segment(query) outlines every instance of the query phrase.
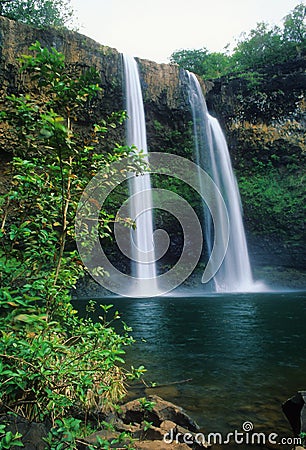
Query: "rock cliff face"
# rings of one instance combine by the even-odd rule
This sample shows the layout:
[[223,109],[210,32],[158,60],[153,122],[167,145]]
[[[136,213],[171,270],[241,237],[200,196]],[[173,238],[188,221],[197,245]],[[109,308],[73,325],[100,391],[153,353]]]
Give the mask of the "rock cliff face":
[[[21,55],[28,53],[28,47],[37,40],[44,47],[53,47],[65,55],[66,65],[72,69],[82,70],[82,68],[95,67],[100,74],[102,91],[94,105],[94,118],[104,117],[114,111],[125,109],[122,55],[115,49],[101,45],[88,37],[68,30],[36,29],[0,16],[0,97],[4,98],[5,94],[17,94],[31,90],[24,75],[20,74],[17,58]],[[147,138],[149,150],[171,152],[187,157],[191,157],[193,148],[191,128],[191,116],[187,93],[185,88],[186,78],[185,72],[175,65],[161,64],[146,60],[137,59],[142,87],[147,128]],[[232,158],[235,166],[238,171],[240,158],[235,140],[229,131],[229,125],[240,110],[242,101],[249,108],[250,117],[254,117],[254,107],[260,107],[260,102],[254,102],[249,94],[247,84],[240,79],[230,81],[221,79],[212,84],[202,85],[207,98],[209,110],[217,115],[228,137]],[[279,67],[276,72],[264,80],[268,89],[273,89],[281,98],[279,105],[284,111],[289,108],[289,114],[296,104],[305,81],[305,60],[301,60],[294,70],[290,67]],[[273,249],[267,253],[273,257],[266,262],[266,245],[262,248],[256,236],[252,250],[257,265],[274,263],[276,258],[280,265],[297,266],[297,261],[301,261],[299,245],[296,252],[282,242],[280,247],[277,242],[273,248],[281,248],[281,254],[277,256]],[[5,136],[5,130],[0,126],[0,161],[5,162],[10,156],[10,148]],[[124,128],[115,132],[117,143],[124,143]],[[248,223],[256,221],[251,212],[247,218]],[[251,160],[251,155],[247,150],[242,158]],[[86,128],[89,124],[85,121],[80,125]],[[284,260],[284,252],[288,254]],[[248,116],[241,119],[248,120]]]
[[[188,122],[191,118],[190,108],[187,94],[184,88],[186,81],[184,71],[177,66],[165,64],[159,64],[146,60],[137,59],[142,87],[144,105],[146,120],[148,146],[151,151],[159,151],[164,150],[169,151],[169,139],[173,139],[173,133],[177,132],[181,133],[188,132],[187,126]],[[158,136],[158,124],[162,124],[162,136]],[[178,142],[176,146],[181,145]]]
[[[30,45],[39,40],[42,47],[53,47],[58,51],[64,54],[66,66],[73,70],[81,70],[93,66],[100,74],[102,91],[95,102],[92,116],[97,120],[113,112],[125,109],[123,78],[123,66],[122,55],[115,49],[104,46],[85,36],[68,30],[36,29],[0,16],[0,97],[4,98],[5,94],[12,94],[23,93],[31,89],[24,76],[20,74],[17,58],[23,54],[28,54]],[[185,134],[184,139],[190,140],[188,123],[191,119],[188,100],[184,86],[185,81],[184,72],[178,66],[165,64],[158,64],[152,61],[137,59],[142,87],[147,127],[147,136],[148,146],[151,151],[172,151],[173,147],[183,147],[180,141],[180,133]],[[10,152],[10,145],[5,136],[5,131],[0,125],[0,158],[4,160],[5,151]],[[117,143],[124,143],[125,133],[123,128],[113,131]],[[163,130],[155,128],[161,124]],[[80,124],[85,127],[90,124],[86,123]]]
[[[232,121],[237,120],[249,121],[253,123],[260,121],[264,123],[269,123],[272,121],[285,119],[291,117],[297,118],[297,106],[301,101],[305,95],[306,77],[306,58],[302,57],[297,59],[271,66],[262,69],[257,72],[257,78],[251,82],[244,76],[237,77],[225,76],[213,82],[206,96],[208,108],[216,114],[222,122],[224,128],[228,133],[230,139],[229,127]],[[306,114],[304,111],[304,126],[306,119]],[[234,141],[233,143],[233,151],[235,148]]]
[[[16,60],[20,55],[28,53],[28,47],[37,40],[44,47],[53,47],[64,54],[67,65],[81,67],[95,67],[101,75],[101,85],[104,91],[101,107],[104,114],[116,110],[124,110],[123,85],[123,66],[121,54],[115,49],[101,45],[93,40],[81,34],[66,30],[44,29],[36,29],[0,16],[0,77],[1,93],[7,92],[12,93],[22,90],[24,81],[22,77],[18,72],[18,65]],[[150,61],[138,59],[145,106],[149,116],[165,114],[172,118],[177,113],[184,116],[188,111],[188,104],[182,89],[183,79],[181,75],[181,71],[178,67],[165,64],[158,64]]]
[[[256,83],[250,83],[250,77],[243,76],[237,77],[225,76],[215,81],[213,86],[206,96],[208,107],[219,119],[226,134],[232,161],[238,179],[244,212],[244,218],[253,266],[278,266],[284,268],[297,268],[301,270],[306,267],[306,245],[304,229],[303,205],[305,201],[305,191],[303,180],[305,157],[305,135],[306,113],[305,102],[306,70],[306,58],[301,57],[281,64],[265,67],[256,73]],[[285,278],[285,273],[279,271],[275,278]],[[292,286],[298,287],[298,283],[295,279]],[[285,280],[282,285],[289,285]]]
[[53,47],[64,54],[68,65],[87,66],[95,66],[101,75],[101,83],[107,94],[105,98],[107,107],[113,102],[113,105],[119,104],[122,97],[121,64],[121,56],[116,50],[98,44],[94,41],[84,36],[67,30],[41,29],[36,29],[8,19],[0,17],[1,73],[0,71],[1,83],[8,92],[16,91],[21,88],[22,79],[18,72],[18,66],[15,61],[20,55],[28,53],[28,47],[36,41],[39,41],[43,47]]

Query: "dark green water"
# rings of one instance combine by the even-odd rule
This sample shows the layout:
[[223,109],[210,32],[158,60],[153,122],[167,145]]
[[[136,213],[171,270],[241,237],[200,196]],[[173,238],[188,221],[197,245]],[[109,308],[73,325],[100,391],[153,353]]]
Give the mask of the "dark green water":
[[[120,311],[122,320],[132,327],[136,343],[127,353],[126,361],[135,366],[144,364],[148,371],[145,378],[148,383],[152,381],[167,386],[147,390],[146,394],[155,393],[184,407],[203,429],[209,432],[229,432],[236,428],[240,429],[243,422],[252,421],[256,430],[291,435],[291,429],[281,410],[281,404],[299,390],[306,389],[306,292],[218,295],[199,297],[167,297],[148,299],[114,298],[97,300],[104,304],[111,303]],[[80,310],[84,305],[84,301],[80,301]],[[189,382],[176,383],[190,378]]]

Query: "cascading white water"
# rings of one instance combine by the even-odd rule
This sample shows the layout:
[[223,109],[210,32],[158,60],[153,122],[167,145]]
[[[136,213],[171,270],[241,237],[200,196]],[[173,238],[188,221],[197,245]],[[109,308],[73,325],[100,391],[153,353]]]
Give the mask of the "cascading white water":
[[[252,275],[242,217],[240,196],[237,183],[233,171],[227,144],[219,122],[208,113],[202,90],[197,78],[193,73],[187,72],[189,83],[189,98],[193,117],[195,148],[195,157],[196,163],[208,173],[214,181],[221,192],[227,208],[230,228],[230,233],[228,247],[223,263],[214,277],[215,288],[217,292],[239,292],[257,290]],[[208,211],[205,207],[205,236],[208,252],[211,252],[213,233],[211,219]],[[215,226],[222,227],[222,223],[217,220]],[[220,209],[221,205],[216,204],[216,210]],[[200,188],[205,190],[205,185]]]
[[[137,279],[137,291],[141,290],[141,284],[148,286],[148,279],[150,279],[150,285],[153,291],[156,289],[156,278],[157,274],[154,254],[152,200],[150,174],[145,174],[131,177],[129,181],[129,191],[131,198],[130,216],[135,222],[136,226],[135,230],[131,230],[132,275]],[[127,123],[127,145],[132,146],[136,146],[138,150],[143,152],[145,161],[147,153],[146,128],[142,94],[137,63],[135,59],[127,55],[123,55],[125,80],[126,108],[128,116]],[[140,280],[146,280],[143,284]]]

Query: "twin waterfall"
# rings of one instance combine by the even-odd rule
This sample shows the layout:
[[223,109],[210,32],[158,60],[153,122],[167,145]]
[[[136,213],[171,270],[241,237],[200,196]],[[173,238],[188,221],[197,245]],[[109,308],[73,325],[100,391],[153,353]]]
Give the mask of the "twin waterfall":
[[[186,71],[188,82],[188,95],[193,119],[194,137],[194,162],[210,176],[221,193],[227,209],[230,229],[228,245],[225,257],[221,266],[214,277],[211,290],[215,292],[239,292],[252,291],[254,287],[241,212],[241,203],[237,183],[232,168],[226,141],[218,121],[209,115],[201,88],[195,75]],[[129,188],[131,199],[130,216],[135,221],[136,227],[131,233],[132,274],[138,282],[141,290],[141,283],[152,283],[152,291],[156,291],[156,285],[158,277],[154,255],[153,231],[154,231],[152,210],[153,206],[150,176],[148,173],[140,176],[133,176],[129,182]],[[146,129],[144,110],[137,64],[134,58],[123,55],[125,80],[127,120],[127,144],[136,146],[138,150],[142,150],[145,158],[147,154]],[[212,251],[214,236],[214,226],[223,227],[222,223],[215,217],[213,222],[207,207],[203,201],[203,222],[202,227],[208,255]],[[221,205],[216,204],[215,210],[221,214]],[[205,191],[205,186],[199,182],[200,189]],[[146,195],[139,195],[142,191]]]
[[[192,109],[195,149],[195,162],[210,175],[221,193],[226,206],[229,219],[230,231],[227,252],[220,268],[214,277],[215,288],[217,292],[235,292],[248,291],[254,287],[242,217],[240,196],[238,186],[233,171],[227,144],[218,120],[208,113],[202,90],[198,80],[194,74],[187,72],[189,84],[189,101]],[[208,250],[210,253],[213,237],[212,223],[207,210],[204,204],[205,216],[205,239]],[[216,206],[217,210],[222,210],[219,202]],[[218,221],[217,226],[223,227],[222,221]]]
[[[153,290],[156,291],[156,279],[157,275],[153,237],[153,207],[150,174],[147,173],[140,176],[134,176],[129,179],[129,192],[131,197],[130,216],[135,222],[136,228],[131,231],[131,239],[130,239],[132,263],[132,275],[135,279],[135,286],[131,287],[139,293],[146,290],[146,285],[149,279]],[[136,146],[138,150],[143,152],[145,162],[147,154],[146,126],[142,94],[137,64],[134,58],[127,55],[123,55],[125,82],[126,108],[128,116],[127,123],[126,138],[128,146]]]

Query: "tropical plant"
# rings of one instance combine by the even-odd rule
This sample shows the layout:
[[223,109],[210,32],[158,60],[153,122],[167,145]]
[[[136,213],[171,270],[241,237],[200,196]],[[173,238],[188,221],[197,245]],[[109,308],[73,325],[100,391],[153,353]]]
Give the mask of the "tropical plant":
[[0,450],[11,449],[9,448],[15,447],[13,448],[19,447],[23,447],[23,444],[20,439],[21,438],[21,434],[17,432],[15,433],[6,430],[6,424],[0,424]]
[[[91,133],[85,137],[77,119],[83,117],[90,103],[101,91],[98,74],[94,70],[70,71],[66,65],[63,56],[54,49],[44,48],[37,42],[30,47],[32,54],[21,57],[21,69],[29,78],[31,89],[29,94],[11,95],[3,98],[1,115],[14,142],[14,156],[7,169],[11,187],[0,195],[0,282],[1,286],[0,297],[0,413],[12,411],[30,420],[50,419],[54,429],[63,434],[66,416],[88,417],[91,413],[106,410],[124,396],[127,380],[140,375],[144,369],[124,369],[124,348],[134,342],[126,330],[119,335],[112,326],[113,320],[120,319],[117,311],[111,320],[106,316],[111,305],[103,306],[99,322],[95,323],[89,318],[80,318],[71,303],[71,292],[85,270],[76,250],[74,235],[74,220],[79,198],[88,181],[99,171],[103,171],[105,183],[113,183],[114,172],[108,169],[113,162],[129,156],[131,164],[127,169],[142,170],[142,159],[136,155],[135,149],[117,144],[112,152],[103,150],[102,140],[109,127],[119,126],[125,118],[125,113],[114,113],[110,119],[102,119],[97,123],[93,122]],[[112,212],[101,210],[98,226],[100,238],[110,234],[110,224],[116,219]]]

